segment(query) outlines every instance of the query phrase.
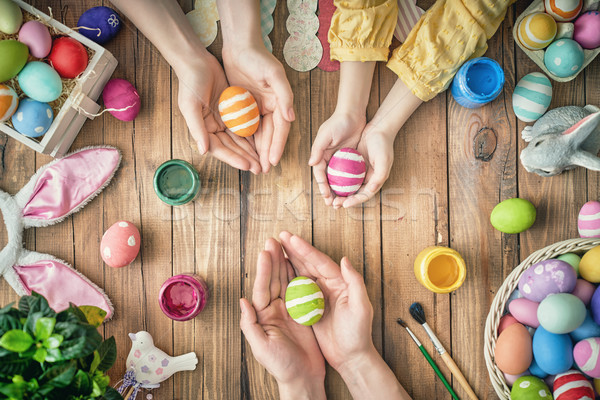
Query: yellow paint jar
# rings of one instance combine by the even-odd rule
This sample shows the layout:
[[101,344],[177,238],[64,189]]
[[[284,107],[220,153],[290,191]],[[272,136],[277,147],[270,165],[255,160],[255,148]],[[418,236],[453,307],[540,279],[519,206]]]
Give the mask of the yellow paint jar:
[[431,291],[438,293],[449,293],[459,288],[464,282],[466,275],[466,265],[460,254],[456,251],[450,248],[439,246],[432,246],[424,249],[419,253],[414,263],[414,272],[417,279],[422,285]]

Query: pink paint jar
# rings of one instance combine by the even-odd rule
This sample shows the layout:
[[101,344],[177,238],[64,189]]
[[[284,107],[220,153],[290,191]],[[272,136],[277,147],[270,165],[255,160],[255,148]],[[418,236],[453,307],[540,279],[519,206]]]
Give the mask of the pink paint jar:
[[205,282],[200,276],[193,274],[180,274],[172,277],[166,280],[162,286],[159,293],[159,305],[164,314],[170,318],[177,321],[186,321],[195,318],[204,308],[209,297],[209,293],[208,288]]

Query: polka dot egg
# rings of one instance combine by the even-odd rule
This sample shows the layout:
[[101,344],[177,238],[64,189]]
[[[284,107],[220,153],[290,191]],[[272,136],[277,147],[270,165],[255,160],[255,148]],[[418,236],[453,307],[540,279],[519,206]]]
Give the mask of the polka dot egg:
[[577,17],[581,10],[583,6],[583,0],[545,0],[544,2],[546,13],[550,14],[556,21],[562,22],[571,21]]
[[573,400],[594,399],[595,397],[592,385],[581,372],[574,370],[570,370],[566,372],[556,375],[553,386],[553,392],[554,400]]
[[579,234],[581,238],[591,238],[600,237],[600,202],[596,201],[590,201],[583,205],[579,212],[578,221],[578,228]]
[[29,98],[25,98],[20,102],[18,107],[11,120],[14,128],[20,133],[26,136],[33,137],[38,137],[44,135],[50,127],[53,121],[53,112],[51,108],[47,103],[43,103]]
[[568,77],[577,73],[582,67],[584,60],[584,53],[582,48],[578,43],[571,39],[559,39],[553,43],[546,49],[544,57],[544,63],[547,69],[553,74],[559,77]]
[[520,22],[517,33],[518,33],[518,40],[522,45],[530,50],[536,50],[543,49],[549,45],[555,38],[557,31],[557,26],[556,21],[548,14],[539,12],[528,15]]
[[219,111],[222,121],[229,130],[239,136],[246,137],[253,135],[259,127],[260,115],[256,101],[249,91],[241,87],[231,86],[224,90],[221,95],[219,101]]
[[8,120],[15,112],[17,108],[19,101],[18,96],[14,90],[10,87],[6,85],[0,84],[0,122]]
[[140,247],[140,233],[136,226],[127,221],[118,221],[109,228],[103,236],[100,248],[102,258],[107,265],[116,268],[120,268],[128,265],[132,263],[138,255]]
[[307,277],[300,276],[293,279],[287,286],[285,298],[287,311],[293,320],[298,323],[306,326],[310,326],[318,322],[321,318],[324,312],[325,303],[323,294],[320,288],[314,281]]
[[549,400],[553,400],[552,394],[545,382],[539,378],[532,376],[524,376],[516,380],[511,391],[511,400],[532,400],[536,399]]
[[573,350],[574,361],[581,371],[592,378],[600,378],[600,338],[596,337],[592,337],[581,341],[576,344]]
[[336,195],[344,197],[351,195],[358,191],[364,180],[366,173],[366,165],[363,156],[357,151],[351,148],[342,148],[335,153],[330,160],[327,169],[327,174],[328,182],[332,190]]
[[552,86],[550,81],[543,73],[535,72],[526,75],[517,84],[514,91],[512,100],[514,112],[518,119],[524,122],[533,122],[540,118],[547,110],[550,104],[552,97]]

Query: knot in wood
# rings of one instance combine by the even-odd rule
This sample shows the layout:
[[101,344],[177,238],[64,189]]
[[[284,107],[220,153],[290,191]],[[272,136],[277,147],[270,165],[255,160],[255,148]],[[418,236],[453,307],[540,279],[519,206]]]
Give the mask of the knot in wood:
[[491,160],[495,152],[497,145],[497,134],[492,128],[484,127],[478,131],[473,140],[473,150],[475,158],[482,161],[487,162]]

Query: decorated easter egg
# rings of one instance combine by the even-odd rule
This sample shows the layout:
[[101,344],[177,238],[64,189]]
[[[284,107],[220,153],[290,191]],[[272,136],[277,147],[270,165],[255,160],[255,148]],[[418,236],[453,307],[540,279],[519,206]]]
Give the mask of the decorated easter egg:
[[553,259],[549,259],[537,263],[528,268],[520,277],[518,285],[520,293],[526,298],[535,302],[540,302],[546,298],[549,294],[564,293],[568,293],[572,292],[576,285],[577,278],[575,272],[571,266],[564,261]]
[[583,4],[583,0],[544,0],[545,9],[546,13],[550,14],[556,21],[564,22],[574,20],[580,12],[582,8]]
[[541,379],[547,378],[548,374],[539,367],[536,362],[534,358],[528,370],[530,371],[530,375],[535,376]]
[[31,137],[38,137],[43,135],[50,127],[54,117],[52,109],[47,103],[43,103],[29,98],[24,98],[19,103],[19,105],[16,111],[13,115],[11,121],[15,129],[22,134]]
[[287,311],[293,320],[298,323],[306,326],[310,326],[318,322],[321,318],[324,312],[325,303],[323,293],[317,284],[309,278],[300,276],[291,280],[287,286],[285,298]]
[[69,79],[75,78],[85,70],[88,64],[88,59],[89,59],[87,51],[81,43],[70,37],[59,37],[54,39],[51,52],[49,56],[49,61],[53,68],[58,72],[61,77]]
[[506,302],[505,309],[504,311],[507,313],[509,312],[509,307],[511,302],[516,299],[518,298],[522,298],[523,297],[522,295],[517,288],[512,291],[509,297]]
[[79,28],[78,32],[96,43],[103,44],[115,37],[120,30],[122,24],[118,13],[114,10],[108,7],[102,6],[97,6],[89,9],[83,13],[79,19],[77,24]]
[[576,272],[576,273],[579,277],[579,264],[581,259],[577,254],[573,253],[566,253],[557,257],[557,259],[564,261],[568,263],[573,267]]
[[3,82],[13,78],[21,71],[27,62],[29,51],[27,46],[20,42],[15,40],[0,40],[0,82]]
[[600,326],[593,319],[591,312],[587,309],[586,317],[581,325],[576,329],[569,334],[573,340],[575,344],[576,343],[582,340],[592,337],[600,337]]
[[600,282],[600,246],[596,246],[588,251],[583,255],[579,264],[579,272],[582,278],[590,282],[595,283]]
[[532,122],[537,120],[546,112],[550,104],[552,97],[552,86],[550,80],[543,74],[538,72],[534,72],[524,76],[518,83],[515,88],[512,99],[513,109],[517,118],[524,122]]
[[259,127],[260,115],[256,101],[250,92],[242,87],[232,86],[224,90],[221,94],[219,100],[219,111],[222,121],[230,131],[241,137],[247,137],[253,135]]
[[[504,314],[506,315],[502,316],[499,322],[498,329],[498,335],[499,335],[509,326],[515,323],[516,323],[520,322],[510,314]],[[537,318],[537,313],[536,316]]]
[[506,382],[509,387],[512,387],[514,384],[520,377],[525,376],[529,376],[531,375],[528,369],[524,373],[516,375],[514,375],[503,373]]
[[589,201],[582,206],[579,212],[578,221],[578,229],[580,237],[585,238],[589,238],[600,237],[600,202],[596,201]]
[[551,375],[561,373],[570,369],[573,364],[573,345],[569,334],[556,334],[548,332],[541,326],[536,329],[533,339],[532,345],[534,358],[539,367],[545,372]]
[[49,54],[52,47],[52,40],[48,28],[43,24],[38,21],[33,20],[25,23],[19,31],[18,40],[28,46],[31,55],[37,58],[44,58]]
[[584,52],[580,45],[572,39],[559,39],[551,44],[546,50],[544,56],[544,63],[547,69],[553,74],[559,77],[568,77],[574,75],[582,68],[584,60]]
[[594,49],[600,47],[600,12],[596,11],[589,11],[582,14],[574,23],[574,28],[573,39],[585,49]]
[[59,75],[52,67],[45,63],[37,61],[33,61],[28,63],[21,71],[18,76],[19,86],[24,93],[31,98],[40,102],[50,102],[55,100],[62,94],[62,82]]
[[569,370],[569,371],[559,374],[555,378],[553,388],[553,392],[554,400],[586,400],[584,399],[594,400],[595,396],[592,385],[582,373],[576,370]]
[[525,199],[517,198],[511,198],[503,201],[495,206],[490,216],[490,222],[495,229],[504,233],[520,233],[530,228],[535,221],[536,215],[536,210],[532,203]]
[[517,375],[522,373],[527,370],[532,360],[532,339],[527,329],[521,323],[516,323],[507,327],[499,336],[496,342],[494,353],[495,363],[502,372],[513,375]]
[[104,234],[102,238],[100,248],[102,258],[107,265],[116,268],[124,267],[132,263],[138,255],[140,247],[140,234],[138,229],[133,223],[126,221],[118,221],[109,228]]
[[552,400],[552,393],[544,381],[534,376],[523,376],[516,381],[512,387],[510,398],[513,400]]
[[575,288],[572,292],[572,294],[580,299],[586,307],[590,304],[592,297],[596,289],[595,285],[583,279],[577,279]]
[[573,355],[576,364],[582,372],[593,378],[600,378],[600,337],[591,337],[578,342],[573,349]]
[[136,118],[139,113],[141,106],[140,96],[134,86],[126,80],[116,78],[110,80],[106,85],[103,91],[102,95],[105,106],[113,116],[122,121],[131,121]]
[[586,308],[582,301],[577,297],[569,293],[549,294],[540,304],[537,311],[537,315],[540,325],[549,332],[559,334],[569,333],[578,328],[584,321],[586,314]]
[[515,299],[515,300],[511,302],[509,308],[512,316],[519,322],[527,326],[537,328],[539,325],[537,314],[538,311],[539,303],[529,300],[525,298]]
[[20,7],[15,3],[11,0],[0,0],[0,32],[8,34],[13,34],[17,33],[22,23],[23,17]]
[[548,14],[540,12],[528,15],[521,20],[517,31],[518,33],[517,38],[523,46],[530,50],[536,50],[543,49],[549,45],[555,38],[557,31],[556,21]]
[[595,292],[594,293],[590,302],[590,310],[593,318],[596,323],[600,324],[600,289],[596,288]]
[[363,183],[366,173],[366,165],[363,156],[357,151],[351,148],[342,148],[334,153],[328,164],[327,171],[328,182],[331,189],[336,195],[344,197],[351,195],[357,192]]
[[4,84],[0,84],[0,122],[6,121],[13,115],[17,108],[19,101],[18,96],[14,90],[10,87]]

